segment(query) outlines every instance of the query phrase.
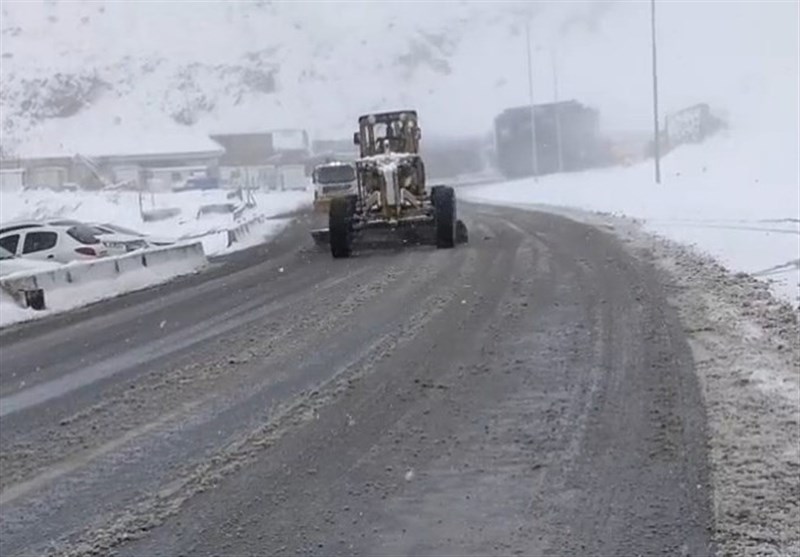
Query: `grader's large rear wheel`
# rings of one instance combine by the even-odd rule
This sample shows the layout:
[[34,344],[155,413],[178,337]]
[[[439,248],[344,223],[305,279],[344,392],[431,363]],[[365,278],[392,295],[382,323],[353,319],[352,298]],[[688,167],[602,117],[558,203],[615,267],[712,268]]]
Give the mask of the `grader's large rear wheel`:
[[431,191],[432,203],[434,207],[435,224],[436,232],[436,244],[437,248],[453,248],[456,243],[456,212],[455,193],[452,187],[444,186],[434,186]]
[[355,198],[349,196],[345,197],[336,197],[331,200],[329,212],[329,241],[331,249],[331,253],[334,258],[344,258],[349,257],[352,253],[352,220],[355,210]]

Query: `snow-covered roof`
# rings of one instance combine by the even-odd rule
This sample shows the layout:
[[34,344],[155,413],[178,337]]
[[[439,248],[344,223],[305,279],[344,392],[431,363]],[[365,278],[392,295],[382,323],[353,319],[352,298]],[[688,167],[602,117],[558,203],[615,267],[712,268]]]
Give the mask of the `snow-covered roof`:
[[388,152],[360,158],[356,161],[362,164],[373,164],[378,166],[395,165],[419,157],[419,155],[414,153],[402,153]]
[[16,156],[23,159],[44,158],[59,158],[72,157],[78,154],[91,157],[138,157],[172,155],[197,155],[204,154],[215,156],[224,154],[224,148],[203,133],[190,130],[183,131],[131,130],[120,128],[112,133],[98,134],[73,134],[61,136],[44,134],[28,137],[15,151]]
[[334,161],[329,161],[317,164],[315,168],[341,167],[352,167],[354,162],[338,160],[332,160]]

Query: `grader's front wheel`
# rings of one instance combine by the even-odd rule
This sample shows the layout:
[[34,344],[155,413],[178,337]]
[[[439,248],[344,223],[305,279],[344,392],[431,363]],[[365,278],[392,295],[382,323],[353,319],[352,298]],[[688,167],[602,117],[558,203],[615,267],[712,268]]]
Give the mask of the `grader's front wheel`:
[[352,220],[355,208],[355,200],[349,196],[345,197],[336,197],[331,200],[329,211],[329,240],[331,249],[331,253],[334,258],[344,258],[349,257],[352,253]]
[[434,208],[436,235],[436,244],[437,248],[453,248],[456,243],[456,210],[455,193],[452,187],[444,186],[436,186],[431,190],[432,202]]

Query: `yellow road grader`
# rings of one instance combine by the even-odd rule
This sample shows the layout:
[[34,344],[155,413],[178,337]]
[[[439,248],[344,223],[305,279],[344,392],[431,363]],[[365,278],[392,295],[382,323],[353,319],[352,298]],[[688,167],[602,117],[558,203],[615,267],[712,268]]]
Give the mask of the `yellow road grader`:
[[419,153],[420,131],[416,110],[403,110],[361,116],[358,121],[360,129],[354,135],[354,143],[360,147],[360,156],[355,162],[357,185],[356,193],[331,198],[329,207],[328,228],[312,231],[312,235],[319,244],[328,241],[333,258],[350,257],[355,243],[375,244],[383,241],[434,245],[438,248],[451,248],[469,239],[464,222],[458,219],[455,193],[452,187],[442,185],[426,186],[424,163]]

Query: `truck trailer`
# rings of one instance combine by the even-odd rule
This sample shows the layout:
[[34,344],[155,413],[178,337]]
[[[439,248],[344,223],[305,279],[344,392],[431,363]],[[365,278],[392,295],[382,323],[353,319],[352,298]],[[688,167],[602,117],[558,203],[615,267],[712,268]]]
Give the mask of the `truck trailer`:
[[506,109],[496,117],[494,123],[495,163],[499,171],[509,179],[534,175],[533,135],[531,114],[535,114],[536,158],[537,175],[580,170],[602,165],[608,158],[606,145],[599,132],[599,116],[596,110],[572,100],[534,105],[533,111],[529,105]]

